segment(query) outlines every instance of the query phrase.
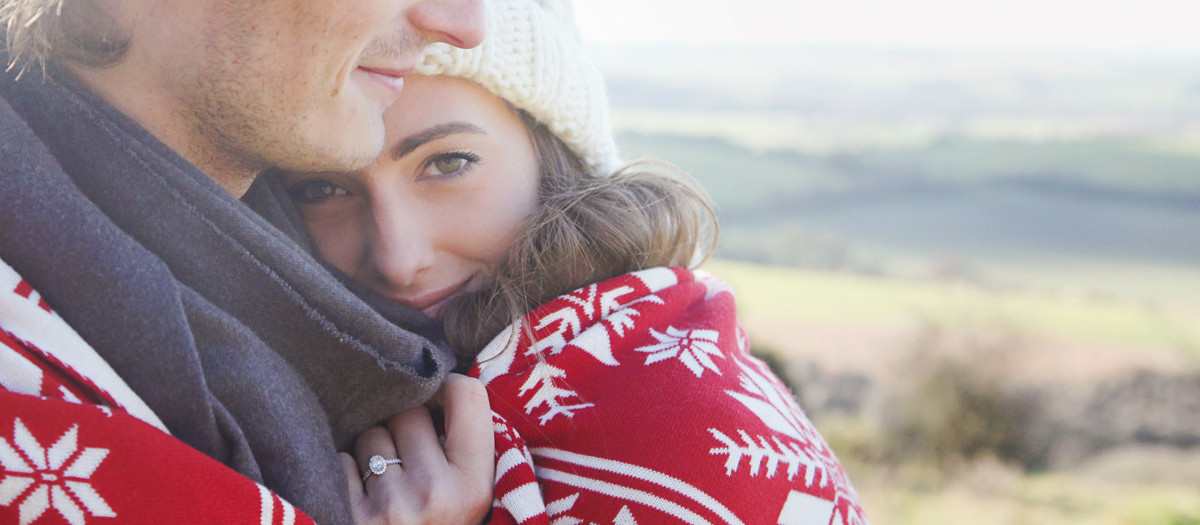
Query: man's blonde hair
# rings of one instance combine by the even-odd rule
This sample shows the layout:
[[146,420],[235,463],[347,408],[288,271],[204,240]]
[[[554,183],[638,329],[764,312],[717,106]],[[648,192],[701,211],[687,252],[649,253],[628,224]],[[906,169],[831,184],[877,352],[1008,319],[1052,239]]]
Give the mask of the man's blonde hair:
[[43,66],[50,60],[69,60],[91,67],[107,67],[119,62],[128,46],[129,37],[114,24],[111,17],[90,0],[0,0],[0,21],[5,31],[5,44],[9,62],[5,65],[8,70],[19,68],[23,70],[31,65]]

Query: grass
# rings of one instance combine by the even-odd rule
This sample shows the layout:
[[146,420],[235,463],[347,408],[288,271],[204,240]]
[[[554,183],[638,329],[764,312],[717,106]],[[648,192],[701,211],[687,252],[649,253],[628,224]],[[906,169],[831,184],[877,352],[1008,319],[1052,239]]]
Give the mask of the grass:
[[1107,479],[1071,472],[1024,474],[1014,468],[992,461],[984,460],[949,473],[935,471],[920,465],[907,464],[885,468],[848,461],[843,462],[858,492],[868,516],[874,525],[931,525],[969,523],[973,525],[1036,525],[1047,524],[1098,525],[1177,525],[1198,523],[1200,519],[1200,494],[1192,487],[1182,483],[1135,482],[1119,479]]
[[705,269],[731,282],[738,295],[740,316],[746,319],[854,324],[866,326],[895,325],[925,320],[951,322],[963,318],[994,318],[1013,323],[1032,335],[1065,341],[1156,350],[1188,350],[1200,357],[1200,309],[1196,306],[1171,308],[1151,307],[1139,302],[1110,298],[1094,298],[1023,291],[996,291],[964,283],[907,280],[791,269],[714,259],[705,265]]
[[1022,475],[998,465],[985,464],[947,479],[929,481],[929,476],[907,471],[884,473],[869,468],[851,473],[864,504],[865,510],[874,525],[942,524],[969,523],[973,525],[1037,525],[1054,523],[1080,525],[1179,525],[1200,523],[1200,494],[1192,487],[1177,484],[1141,483],[1099,479],[1068,473]]

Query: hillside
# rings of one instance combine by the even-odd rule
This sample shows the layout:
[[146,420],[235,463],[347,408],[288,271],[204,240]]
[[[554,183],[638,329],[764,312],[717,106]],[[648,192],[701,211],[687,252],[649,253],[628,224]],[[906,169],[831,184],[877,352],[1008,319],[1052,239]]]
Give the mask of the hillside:
[[699,179],[713,193],[724,229],[719,255],[734,259],[811,268],[918,277],[966,279],[990,285],[1048,287],[1081,293],[1115,294],[1152,300],[1200,297],[1200,157],[1112,143],[1047,144],[948,142],[924,148],[828,155],[753,151],[716,139],[627,133],[622,137],[625,150],[674,160]]
[[[671,160],[694,174],[715,196],[724,229],[719,252],[722,257],[771,264],[904,277],[960,279],[990,286],[1048,288],[1070,293],[1127,296],[1149,301],[1174,301],[1200,296],[1200,75],[1192,66],[1195,57],[963,53],[845,48],[608,48],[595,53],[609,80],[622,149],[628,157],[650,156]],[[714,76],[713,63],[724,64]]]

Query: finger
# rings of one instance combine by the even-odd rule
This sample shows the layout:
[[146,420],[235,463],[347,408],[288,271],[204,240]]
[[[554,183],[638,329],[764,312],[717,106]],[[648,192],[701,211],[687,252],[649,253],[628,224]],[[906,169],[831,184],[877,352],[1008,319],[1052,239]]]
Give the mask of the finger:
[[[369,428],[360,435],[356,442],[356,448],[355,458],[359,473],[358,481],[362,485],[377,479],[388,478],[398,478],[401,474],[401,469],[396,465],[391,465],[380,475],[373,474],[364,480],[362,476],[369,471],[369,461],[373,456],[378,455],[386,459],[392,459],[399,458],[395,444],[389,431],[381,426],[374,426]],[[365,490],[370,494],[370,489]]]
[[445,455],[443,451],[429,411],[423,406],[418,406],[396,415],[388,420],[387,425],[399,456],[405,463],[405,471],[424,476],[434,476],[445,469],[446,465]]
[[465,473],[488,476],[490,482],[491,473],[494,469],[494,433],[490,406],[486,389],[482,383],[476,379],[452,373],[443,387],[445,408],[446,441],[445,450],[447,461]]
[[346,453],[339,453],[339,459],[343,466],[347,478],[351,507],[352,511],[357,513],[364,496],[363,484],[360,471],[357,463],[354,457]]

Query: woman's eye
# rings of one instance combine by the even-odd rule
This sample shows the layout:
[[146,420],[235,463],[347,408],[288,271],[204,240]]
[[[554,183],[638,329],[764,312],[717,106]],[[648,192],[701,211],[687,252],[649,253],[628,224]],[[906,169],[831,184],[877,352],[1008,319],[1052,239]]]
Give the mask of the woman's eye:
[[466,160],[460,157],[452,157],[448,158],[443,158],[435,160],[433,164],[434,168],[440,173],[443,174],[452,173],[462,168],[465,164]]
[[437,177],[457,176],[462,174],[469,170],[473,164],[479,162],[479,157],[471,153],[463,152],[457,152],[438,155],[432,159],[429,164],[430,170],[430,175]]
[[292,199],[296,202],[302,204],[318,204],[330,198],[349,194],[345,189],[327,180],[312,180],[292,186],[288,191]]

